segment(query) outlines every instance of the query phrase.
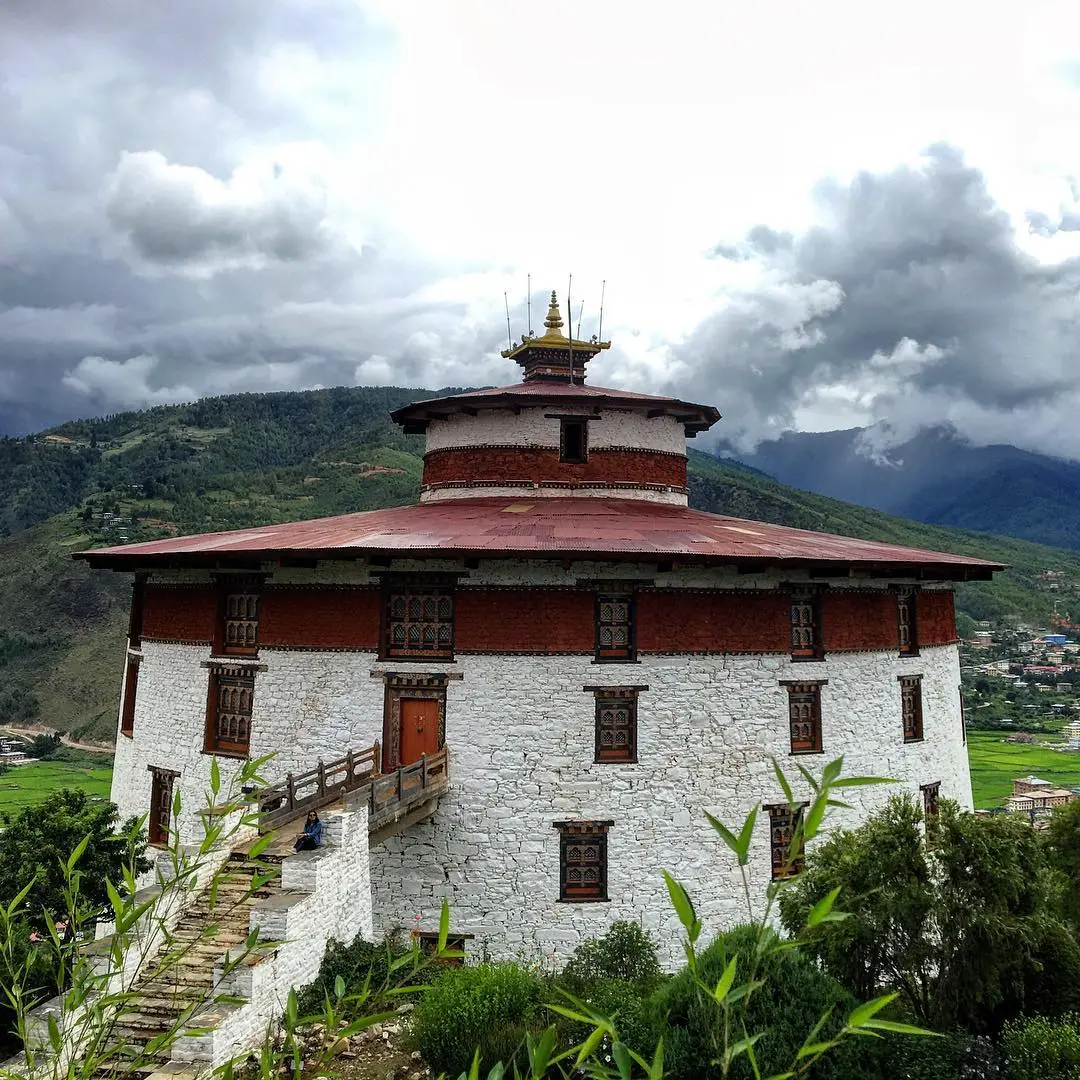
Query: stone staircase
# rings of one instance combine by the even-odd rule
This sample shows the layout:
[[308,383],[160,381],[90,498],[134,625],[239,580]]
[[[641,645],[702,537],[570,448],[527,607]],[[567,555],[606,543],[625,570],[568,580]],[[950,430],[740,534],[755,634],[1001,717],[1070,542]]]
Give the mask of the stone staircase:
[[[227,952],[242,952],[250,932],[253,906],[281,893],[280,867],[285,855],[264,853],[255,862],[242,852],[232,852],[223,868],[212,904],[209,890],[205,890],[178,920],[161,955],[149,964],[145,973],[132,988],[133,997],[118,1020],[115,1029],[116,1042],[124,1044],[124,1055],[143,1056],[153,1038],[183,1028],[190,1016],[211,999],[215,991],[215,968]],[[164,1062],[172,1056],[169,1045],[148,1057]],[[163,963],[163,958],[180,953],[178,960]],[[192,1017],[191,1027],[199,1022]]]

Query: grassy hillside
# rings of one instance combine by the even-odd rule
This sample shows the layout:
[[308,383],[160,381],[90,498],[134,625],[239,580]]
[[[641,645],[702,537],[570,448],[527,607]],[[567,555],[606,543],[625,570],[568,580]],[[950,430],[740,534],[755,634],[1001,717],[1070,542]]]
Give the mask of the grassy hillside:
[[[129,583],[119,575],[92,572],[69,557],[73,551],[101,544],[263,524],[408,503],[416,498],[421,470],[422,441],[402,434],[387,419],[388,410],[428,392],[390,388],[361,388],[264,395],[241,395],[69,424],[26,440],[0,440],[0,624],[0,723],[40,720],[90,738],[113,738]],[[1055,595],[1039,591],[1036,574],[1047,567],[1065,571],[1070,581],[1080,582],[1080,555],[1022,542],[924,525],[778,485],[760,473],[691,452],[691,503],[701,509],[811,529],[969,554],[1012,564],[994,583],[967,584],[959,587],[960,608],[976,618],[1045,620]]]

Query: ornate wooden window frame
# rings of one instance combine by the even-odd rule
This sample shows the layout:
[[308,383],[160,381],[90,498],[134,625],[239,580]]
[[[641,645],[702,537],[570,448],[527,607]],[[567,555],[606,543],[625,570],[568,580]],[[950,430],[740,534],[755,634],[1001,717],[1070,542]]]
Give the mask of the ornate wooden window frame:
[[401,699],[423,699],[437,701],[438,749],[444,748],[446,740],[446,698],[448,682],[455,676],[447,674],[399,673],[376,673],[376,677],[382,678],[385,684],[382,753],[382,771],[387,772],[400,766]]
[[899,643],[899,655],[903,657],[917,657],[919,653],[917,626],[918,590],[915,586],[896,586],[894,590],[896,601],[897,627]]
[[[264,666],[252,664],[233,664],[223,661],[205,663],[208,670],[208,692],[203,751],[217,756],[245,758],[249,755],[254,708],[256,673],[260,670],[266,670]],[[244,691],[248,692],[247,730],[245,739],[222,739],[218,729],[221,716],[221,700],[223,691],[230,687],[239,691],[242,704]],[[243,711],[239,708],[235,713],[243,717]]]
[[[637,663],[636,642],[637,603],[635,590],[622,588],[600,587],[596,594],[594,613],[595,646],[594,663]],[[622,625],[626,627],[627,643],[625,648],[604,647],[603,638],[605,628],[612,629]],[[606,605],[621,605],[626,604],[626,619],[624,623],[605,616]]]
[[920,790],[922,797],[924,822],[927,836],[931,838],[936,835],[939,818],[940,780],[920,785]]
[[808,802],[804,802],[793,806],[786,803],[763,805],[769,816],[770,828],[770,863],[772,880],[782,880],[802,872],[805,864],[805,850],[804,846],[795,857],[791,859],[791,843]]
[[136,653],[129,652],[126,658],[123,698],[120,717],[120,734],[129,738],[133,738],[134,730],[134,718],[137,696],[138,678],[141,656]]
[[821,615],[821,592],[820,588],[789,586],[790,620],[790,654],[793,661],[802,662],[823,660],[825,654]]
[[[615,824],[613,820],[575,820],[554,822],[552,826],[559,831],[559,903],[591,903],[608,901],[608,829]],[[596,882],[586,886],[573,882],[575,866],[583,865],[577,858],[571,859],[574,847],[585,845],[595,850],[597,874]]]
[[923,706],[922,699],[922,674],[897,676],[901,692],[901,713],[905,743],[920,742],[924,740]]
[[[172,823],[173,789],[174,781],[181,775],[178,771],[148,764],[147,769],[151,774],[150,814],[148,821],[148,844],[154,847],[163,847],[168,844]],[[164,826],[157,814],[157,808],[154,798],[154,787],[160,783],[166,788],[169,824]]]
[[821,689],[829,680],[782,680],[781,685],[787,688],[790,753],[794,755],[816,754],[823,752],[822,728]]
[[213,647],[214,654],[220,656],[257,657],[259,650],[259,628],[261,597],[265,581],[265,575],[253,574],[230,574],[222,573],[214,576],[218,594]]
[[[595,703],[594,751],[594,762],[600,764],[633,764],[638,762],[638,696],[640,692],[648,690],[648,686],[585,686],[584,691],[594,693]],[[617,750],[605,746],[604,730],[608,723],[607,714],[613,709],[626,709],[628,713],[628,738],[625,747]]]
[[[382,580],[382,597],[380,619],[379,660],[390,662],[408,662],[453,661],[455,653],[456,615],[456,578],[430,574],[384,574]],[[443,647],[428,649],[395,648],[391,643],[392,628],[395,621],[391,616],[391,607],[394,595],[448,597],[450,614],[447,621],[437,617],[433,625],[439,627],[449,624],[449,642]]]

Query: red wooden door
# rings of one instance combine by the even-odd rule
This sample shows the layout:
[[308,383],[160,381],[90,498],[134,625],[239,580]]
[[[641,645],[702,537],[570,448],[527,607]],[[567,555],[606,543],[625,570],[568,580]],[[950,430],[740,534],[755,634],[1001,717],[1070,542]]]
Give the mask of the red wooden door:
[[173,774],[154,769],[152,776],[151,806],[148,825],[149,843],[153,845],[164,845],[168,843],[173,801]]
[[401,731],[400,746],[400,765],[408,765],[419,760],[422,755],[435,753],[439,748],[438,713],[438,702],[433,699],[402,698],[400,702]]

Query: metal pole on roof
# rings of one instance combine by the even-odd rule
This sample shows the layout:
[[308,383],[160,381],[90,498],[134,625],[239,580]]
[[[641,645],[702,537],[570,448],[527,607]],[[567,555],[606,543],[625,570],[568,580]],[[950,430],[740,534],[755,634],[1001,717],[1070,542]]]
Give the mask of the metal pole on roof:
[[573,356],[573,326],[571,300],[570,291],[572,283],[572,274],[570,274],[568,279],[567,300],[568,313],[567,320],[567,334],[569,345],[569,382],[574,385]]

